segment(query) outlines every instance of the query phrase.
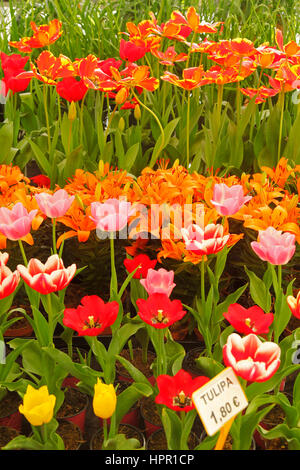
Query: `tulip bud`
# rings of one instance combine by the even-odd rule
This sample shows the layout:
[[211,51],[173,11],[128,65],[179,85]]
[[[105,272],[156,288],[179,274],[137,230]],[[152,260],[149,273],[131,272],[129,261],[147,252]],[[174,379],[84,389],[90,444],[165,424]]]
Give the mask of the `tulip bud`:
[[75,120],[77,115],[76,106],[74,102],[75,101],[72,101],[69,107],[68,115],[68,119],[71,121],[74,121]]
[[117,399],[115,390],[113,384],[109,384],[109,385],[102,383],[98,377],[97,383],[94,387],[93,409],[96,416],[103,419],[107,419],[111,417],[115,411]]
[[123,117],[121,117],[118,124],[118,127],[121,132],[123,132],[125,128],[125,121]]
[[53,417],[54,408],[56,400],[55,395],[49,395],[48,389],[46,385],[38,389],[34,389],[31,385],[28,385],[26,392],[23,399],[23,404],[19,405],[19,410],[33,426],[40,426],[51,421]]
[[126,100],[128,96],[128,91],[127,89],[123,87],[117,93],[115,97],[115,100],[116,104],[123,104]]
[[135,104],[134,112],[134,116],[136,120],[140,120],[141,116],[141,111],[140,106],[138,103],[136,106]]

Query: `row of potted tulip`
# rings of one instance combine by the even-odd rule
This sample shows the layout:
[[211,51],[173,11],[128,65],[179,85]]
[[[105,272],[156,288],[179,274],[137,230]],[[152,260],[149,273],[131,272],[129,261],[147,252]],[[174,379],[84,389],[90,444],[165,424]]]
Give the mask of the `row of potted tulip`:
[[[288,360],[292,343],[296,339],[297,331],[279,344],[279,338],[289,318],[286,313],[290,306],[293,313],[296,300],[287,300],[281,286],[280,268],[277,275],[274,267],[288,262],[295,252],[295,237],[289,234],[283,234],[271,228],[261,233],[259,242],[254,242],[253,249],[261,258],[269,262],[268,277],[274,287],[275,299],[275,315],[270,316],[257,308],[244,312],[244,322],[234,303],[230,302],[218,310],[218,302],[213,299],[217,282],[222,272],[220,267],[213,272],[207,268],[212,286],[206,294],[203,274],[200,297],[196,302],[196,308],[182,305],[180,301],[170,299],[174,284],[174,273],[150,268],[142,271],[143,262],[131,267],[127,259],[128,276],[119,290],[114,260],[114,238],[112,234],[127,224],[129,216],[128,206],[119,219],[120,203],[116,200],[97,204],[96,220],[100,227],[111,234],[110,239],[112,276],[109,302],[105,304],[99,296],[85,296],[77,309],[64,309],[64,290],[75,276],[77,269],[75,265],[65,268],[59,253],[52,254],[45,265],[33,259],[28,262],[20,238],[26,236],[31,223],[30,215],[19,205],[10,211],[5,208],[1,229],[5,235],[19,241],[25,264],[12,274],[6,267],[8,260],[7,254],[2,254],[1,261],[2,272],[11,280],[10,286],[15,286],[21,275],[33,310],[33,326],[36,339],[28,343],[23,341],[12,341],[11,346],[22,346],[21,356],[25,357],[27,352],[43,358],[39,372],[43,382],[61,398],[57,380],[70,371],[78,378],[83,389],[92,395],[100,378],[108,387],[114,383],[116,360],[121,360],[134,380],[131,391],[123,395],[112,418],[105,442],[115,438],[121,417],[138,397],[154,394],[156,403],[162,404],[161,416],[170,449],[187,447],[186,441],[196,415],[191,399],[190,382],[192,378],[181,371],[181,363],[185,353],[183,346],[175,342],[169,332],[169,327],[186,315],[188,310],[197,318],[199,329],[203,335],[206,355],[199,361],[206,365],[207,376],[193,382],[196,390],[225,365],[231,367],[244,382],[250,405],[244,416],[239,416],[233,428],[239,437],[234,445],[247,448],[257,424],[268,408],[257,412],[258,407],[275,401],[265,391],[278,390],[283,378],[299,368],[297,364],[291,365]],[[226,253],[222,225],[203,228],[192,226],[182,232],[188,250],[202,256],[202,275],[205,260],[204,256],[216,256],[220,263],[226,264]],[[53,343],[53,333],[57,322],[65,326],[69,333],[73,330],[85,338],[101,369],[98,373],[86,365],[74,365],[70,356],[56,349]],[[156,382],[154,386],[130,363],[120,359],[119,355],[125,344],[142,328],[157,354],[153,369]],[[65,199],[69,196],[58,190],[54,195],[40,195],[40,199],[48,202],[43,209],[53,220],[59,214],[53,210],[60,206],[62,211],[66,210]],[[136,307],[136,316],[124,315],[121,298],[124,291],[130,285],[133,303]],[[109,325],[112,330],[112,339],[107,349],[97,337]],[[222,331],[220,324],[221,314],[233,325]],[[176,383],[157,394],[165,380]],[[137,286],[134,277],[140,268],[143,278],[138,280],[141,291]],[[8,227],[13,213],[13,232],[5,231],[5,222]],[[216,339],[212,336],[210,328],[220,327]],[[40,300],[47,314],[48,322],[40,310]],[[53,223],[53,252],[56,245],[55,234],[55,223]],[[42,399],[49,405],[48,396],[43,388]],[[276,249],[270,253],[269,236]],[[255,285],[258,281],[250,274],[250,284]],[[272,339],[273,332],[275,341],[265,341],[263,334]],[[26,380],[19,383],[23,392]],[[55,403],[51,397],[51,410]],[[237,333],[246,334],[242,339]],[[61,196],[63,203],[57,203]],[[105,419],[111,416],[101,416]]]

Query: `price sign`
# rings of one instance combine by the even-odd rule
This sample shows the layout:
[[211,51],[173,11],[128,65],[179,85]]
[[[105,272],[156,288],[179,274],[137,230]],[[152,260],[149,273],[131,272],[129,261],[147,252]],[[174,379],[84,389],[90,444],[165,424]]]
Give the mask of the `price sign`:
[[192,399],[206,431],[209,436],[214,435],[227,422],[234,417],[240,412],[247,407],[248,403],[246,396],[241,386],[239,381],[232,368],[228,367],[199,389],[192,394]]

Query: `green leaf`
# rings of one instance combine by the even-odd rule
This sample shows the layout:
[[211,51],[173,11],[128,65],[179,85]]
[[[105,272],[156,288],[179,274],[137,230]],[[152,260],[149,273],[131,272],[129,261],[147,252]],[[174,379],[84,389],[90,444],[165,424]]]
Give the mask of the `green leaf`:
[[152,387],[149,382],[147,383],[134,383],[128,387],[122,392],[118,395],[117,400],[117,404],[115,412],[116,425],[117,427],[125,415],[140,398],[145,397],[150,397],[153,393]]
[[[174,131],[180,119],[181,118],[176,118],[169,122],[164,129],[164,144],[162,149],[163,149],[167,146]],[[149,164],[150,168],[152,168],[156,162],[157,159],[159,155],[158,154],[160,147],[162,143],[162,138],[161,134],[156,143],[152,154],[151,159]]]
[[257,275],[253,272],[247,269],[245,265],[245,270],[249,278],[250,282],[250,293],[252,298],[255,303],[263,309],[266,313],[270,312],[271,306],[271,300],[272,302],[271,296],[269,290],[263,280],[259,279]]
[[163,407],[161,417],[165,434],[166,436],[168,446],[168,450],[188,450],[186,449],[181,449],[180,444],[181,444],[182,424],[180,419],[176,412],[166,407]]
[[30,145],[33,152],[38,165],[43,173],[50,177],[51,175],[51,167],[49,162],[42,150],[30,139],[27,139]]
[[1,151],[0,158],[0,164],[9,164],[10,162],[11,149],[13,145],[13,135],[14,129],[13,122],[5,122],[0,129],[0,147]]

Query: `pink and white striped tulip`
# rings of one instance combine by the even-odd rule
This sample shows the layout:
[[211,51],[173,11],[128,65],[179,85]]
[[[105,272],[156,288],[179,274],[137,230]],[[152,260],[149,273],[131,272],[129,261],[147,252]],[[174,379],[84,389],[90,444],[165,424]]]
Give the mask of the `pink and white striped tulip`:
[[64,189],[60,189],[52,194],[46,193],[41,193],[35,195],[36,200],[41,211],[43,213],[50,218],[56,218],[64,216],[69,209],[75,198],[75,196],[70,196]]
[[254,334],[250,334],[242,338],[242,337],[235,333],[228,336],[227,341],[223,348],[223,356],[224,364],[228,367],[232,367],[236,374],[242,378],[250,382],[262,382],[266,381],[272,377],[280,366],[280,359],[281,349],[276,343],[267,341],[263,342]]
[[5,298],[12,294],[15,290],[19,283],[20,275],[18,271],[12,272],[6,265],[9,258],[9,253],[0,253],[0,300]]
[[228,216],[236,214],[242,207],[245,203],[252,199],[252,196],[244,196],[244,188],[240,185],[234,185],[230,187],[223,183],[215,184],[213,191],[213,198],[211,202],[214,206],[219,214],[223,216]]
[[296,247],[295,246],[295,235],[287,232],[283,233],[279,230],[277,230],[273,227],[269,226],[266,230],[259,231],[258,241],[251,242],[251,246],[254,251],[261,260],[266,261],[274,265],[283,265],[288,263],[294,255]]
[[195,224],[191,224],[187,229],[183,228],[181,232],[186,245],[186,249],[195,253],[199,255],[207,255],[219,252],[223,249],[229,239],[229,235],[224,235],[224,227],[220,224],[209,224],[203,228]]
[[13,206],[11,210],[5,207],[0,207],[0,232],[10,240],[15,241],[21,239],[30,233],[32,221],[36,215],[38,211],[37,210],[33,210],[28,213],[27,209],[24,206],[20,201]]
[[174,278],[174,271],[168,271],[163,268],[157,270],[150,268],[147,273],[147,277],[145,279],[141,279],[140,282],[143,286],[149,295],[156,293],[165,294],[169,297],[172,291],[176,284],[173,282]]
[[29,285],[34,290],[44,295],[64,289],[72,280],[76,272],[76,265],[73,264],[67,268],[64,267],[64,263],[58,255],[54,254],[49,257],[45,264],[41,263],[38,259],[30,259],[27,269],[24,265],[18,265],[17,268],[25,283]]

